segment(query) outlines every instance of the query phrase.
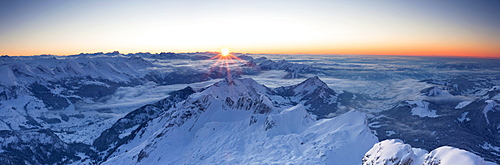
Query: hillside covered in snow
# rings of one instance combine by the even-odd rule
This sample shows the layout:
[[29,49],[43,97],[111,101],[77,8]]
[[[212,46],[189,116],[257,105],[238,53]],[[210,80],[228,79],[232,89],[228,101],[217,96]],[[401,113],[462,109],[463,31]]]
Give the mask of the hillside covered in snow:
[[500,162],[500,68],[498,60],[434,58],[428,57],[326,56],[274,55],[250,55],[236,54],[241,59],[222,66],[214,65],[213,53],[145,53],[123,54],[112,52],[61,56],[0,57],[0,164],[288,164],[452,164],[457,162],[469,164],[494,164]]

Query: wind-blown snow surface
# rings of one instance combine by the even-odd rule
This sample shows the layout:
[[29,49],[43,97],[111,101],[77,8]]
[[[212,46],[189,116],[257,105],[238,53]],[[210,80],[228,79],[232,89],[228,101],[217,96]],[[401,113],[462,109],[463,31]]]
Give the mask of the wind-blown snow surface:
[[[230,85],[225,87],[213,86],[200,93],[194,94],[184,102],[179,103],[179,109],[174,112],[179,112],[191,105],[185,103],[201,101],[203,111],[189,111],[191,117],[186,120],[173,122],[172,116],[178,115],[177,113],[169,114],[154,120],[148,124],[144,134],[119,148],[120,152],[112,156],[104,164],[250,164],[254,163],[265,164],[285,164],[289,163],[298,164],[359,164],[364,153],[378,140],[368,128],[365,115],[357,111],[352,111],[331,119],[317,120],[307,112],[302,104],[282,109],[273,105],[271,101],[265,94],[265,87],[258,85],[252,80],[234,80],[235,86]],[[256,94],[265,100],[260,102],[271,108],[271,111],[263,113],[255,113],[260,110],[250,107],[231,107],[227,105],[227,98],[255,98]],[[241,83],[247,88],[236,85]],[[206,100],[212,101],[202,102]]]
[[486,162],[480,157],[472,153],[459,149],[453,147],[445,146],[438,148],[434,150],[429,153],[422,149],[416,148],[412,148],[409,144],[404,144],[401,140],[397,139],[392,139],[390,140],[385,140],[374,145],[365,155],[363,159],[363,165],[434,165],[456,165],[460,164],[467,165],[474,165],[495,164],[490,162]]
[[[225,119],[208,121],[198,120],[196,125],[186,125],[166,134],[152,145],[155,150],[147,151],[149,143],[145,142],[128,144],[138,146],[130,149],[130,151],[109,159],[105,164],[250,164],[254,163],[265,164],[284,164],[289,163],[300,164],[304,163],[319,164],[359,164],[363,153],[372,145],[377,142],[377,138],[367,130],[364,124],[364,115],[358,112],[351,112],[333,119],[325,119],[318,122],[313,122],[302,107],[296,107],[286,111],[273,117],[286,121],[278,121],[277,127],[265,131],[265,116],[254,116],[256,123],[249,125],[250,112],[228,112],[222,113],[210,109],[200,118],[216,113],[227,118],[233,118],[237,115],[246,116],[245,120],[241,119]],[[197,130],[188,131],[190,127],[201,127]],[[281,124],[287,122],[294,122],[291,126]],[[155,138],[158,134],[153,134],[149,139]],[[298,125],[300,127],[291,127]]]

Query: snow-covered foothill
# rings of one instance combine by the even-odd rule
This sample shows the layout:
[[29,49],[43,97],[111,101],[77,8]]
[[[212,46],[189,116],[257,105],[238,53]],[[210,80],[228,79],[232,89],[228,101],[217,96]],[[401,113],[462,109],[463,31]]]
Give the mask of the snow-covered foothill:
[[388,165],[411,164],[418,161],[419,157],[427,152],[419,149],[415,149],[416,153],[410,145],[404,144],[402,140],[396,139],[391,139],[389,140],[385,140],[381,142],[375,144],[364,156],[362,161],[364,165],[374,165],[381,164]]
[[405,144],[402,140],[396,139],[388,139],[375,144],[365,155],[363,158],[363,165],[455,165],[459,164],[464,165],[476,165],[493,164],[490,162],[486,162],[480,157],[470,152],[456,148],[448,146],[440,147],[428,153],[428,152],[422,149],[416,148],[412,148],[409,144]]
[[459,164],[466,165],[481,165],[485,164],[485,161],[480,157],[470,152],[456,148],[448,146],[444,146],[436,149],[427,154],[424,159],[424,164],[433,165],[433,164],[448,165],[455,165]]
[[500,104],[498,103],[494,100],[487,100],[485,101],[486,105],[483,109],[482,113],[483,113],[485,118],[486,118],[487,123],[489,124],[490,122],[488,118],[488,112],[493,111],[498,111],[500,108]]
[[474,101],[461,101],[463,102],[459,102],[455,107],[455,109],[460,109],[468,105]]
[[411,113],[413,115],[415,115],[421,117],[438,117],[437,113],[436,115],[436,110],[433,110],[429,108],[429,102],[422,100],[419,100],[415,101],[407,101],[405,102],[412,106]]

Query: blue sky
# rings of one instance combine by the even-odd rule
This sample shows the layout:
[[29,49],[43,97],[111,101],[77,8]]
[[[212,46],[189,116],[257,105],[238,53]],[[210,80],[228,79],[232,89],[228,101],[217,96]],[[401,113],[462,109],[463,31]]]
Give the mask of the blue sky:
[[480,56],[500,56],[500,1],[411,1],[407,0],[399,1],[384,0],[380,1],[357,0],[351,1],[329,1],[323,0],[301,1],[228,1],[224,0],[204,1],[189,0],[185,1],[66,1],[58,0],[36,1],[0,1],[0,54],[19,55],[50,54],[65,55],[83,52],[113,51],[130,52],[154,52],[171,51],[175,52],[214,51],[227,47],[236,52],[255,53],[297,53],[320,54],[376,54]]

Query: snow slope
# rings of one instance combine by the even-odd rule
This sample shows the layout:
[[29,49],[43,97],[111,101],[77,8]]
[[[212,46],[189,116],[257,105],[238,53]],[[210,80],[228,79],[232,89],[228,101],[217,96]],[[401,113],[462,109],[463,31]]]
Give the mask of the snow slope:
[[[177,158],[171,161],[163,160],[159,162],[181,163],[194,160],[200,163],[218,162],[216,158],[245,163],[261,161],[286,163],[279,156],[299,164],[305,162],[322,164],[343,159],[350,148],[339,149],[346,140],[333,140],[324,138],[343,130],[345,126],[336,127],[335,122],[351,109],[367,114],[373,132],[380,139],[401,139],[408,144],[431,151],[444,145],[460,148],[481,156],[486,160],[500,163],[500,103],[500,61],[489,59],[478,59],[378,56],[247,55],[239,57],[250,62],[244,64],[239,62],[230,65],[232,77],[250,77],[267,86],[260,85],[248,79],[221,82],[208,88],[206,84],[211,84],[229,75],[223,65],[212,68],[215,60],[205,60],[216,54],[210,52],[192,53],[149,53],[123,54],[114,52],[61,56],[48,55],[25,57],[0,57],[0,158],[0,164],[37,164],[100,163],[110,157],[109,161],[129,155],[137,156],[131,160],[152,161],[151,155],[159,154],[158,144],[172,144],[174,149],[164,151],[163,155],[180,152],[173,155],[203,155],[202,161],[195,158]],[[195,92],[189,99],[178,99],[170,92],[188,86],[194,87],[185,95]],[[333,149],[322,149],[320,145],[305,142],[297,147],[296,140],[312,139]],[[256,149],[261,153],[248,149],[247,145],[270,145]],[[206,140],[215,147],[203,146],[201,151],[194,151]],[[253,142],[246,135],[262,139],[258,142]],[[361,151],[354,148],[353,155],[359,155]],[[355,119],[350,119],[343,124],[350,125]],[[276,157],[261,158],[264,153]],[[208,149],[216,151],[216,155],[208,153]],[[235,146],[239,149],[220,149]],[[222,128],[229,130],[215,133]],[[197,135],[206,139],[196,140]],[[329,130],[321,130],[317,127],[324,127]],[[243,154],[255,154],[248,157]],[[307,77],[313,77],[304,82]]]
[[456,148],[447,146],[440,147],[434,150],[429,153],[422,149],[417,148],[413,148],[409,145],[398,139],[388,139],[390,140],[385,140],[374,145],[365,155],[363,159],[363,165],[398,165],[402,164],[407,165],[456,165],[460,164],[465,165],[474,165],[495,164],[490,162],[486,162],[480,157],[470,152]]
[[[270,90],[250,79],[241,79],[230,80],[226,79],[214,85],[199,93],[193,94],[183,102],[178,103],[175,108],[168,111],[164,115],[149,122],[142,132],[141,136],[137,136],[127,144],[122,145],[103,164],[256,164],[285,164],[289,163],[298,164],[304,163],[317,164],[360,164],[362,156],[372,145],[378,141],[368,128],[365,115],[357,111],[352,111],[331,119],[315,120],[315,117],[310,115],[301,103],[294,106],[273,106],[273,100],[286,100],[269,94]],[[231,100],[247,100],[248,104],[238,104],[238,102],[226,101]]]
[[[266,131],[266,115],[254,115],[247,111],[225,112],[215,109],[209,109],[199,118],[214,118],[213,114],[224,119],[205,121],[199,119],[195,125],[185,125],[168,133],[160,140],[151,143],[143,142],[129,151],[108,160],[105,164],[239,164],[247,164],[258,163],[271,164],[275,163],[280,164],[292,163],[299,164],[306,162],[313,164],[360,164],[362,155],[373,143],[377,142],[377,138],[366,128],[364,115],[359,112],[353,111],[333,119],[320,120],[316,122],[310,118],[302,106],[290,108],[277,115],[272,115],[276,125]],[[197,130],[188,131],[192,126],[201,128]],[[284,123],[295,123],[290,126]],[[256,120],[256,122],[250,125],[251,121]],[[152,138],[159,135],[153,134]]]

